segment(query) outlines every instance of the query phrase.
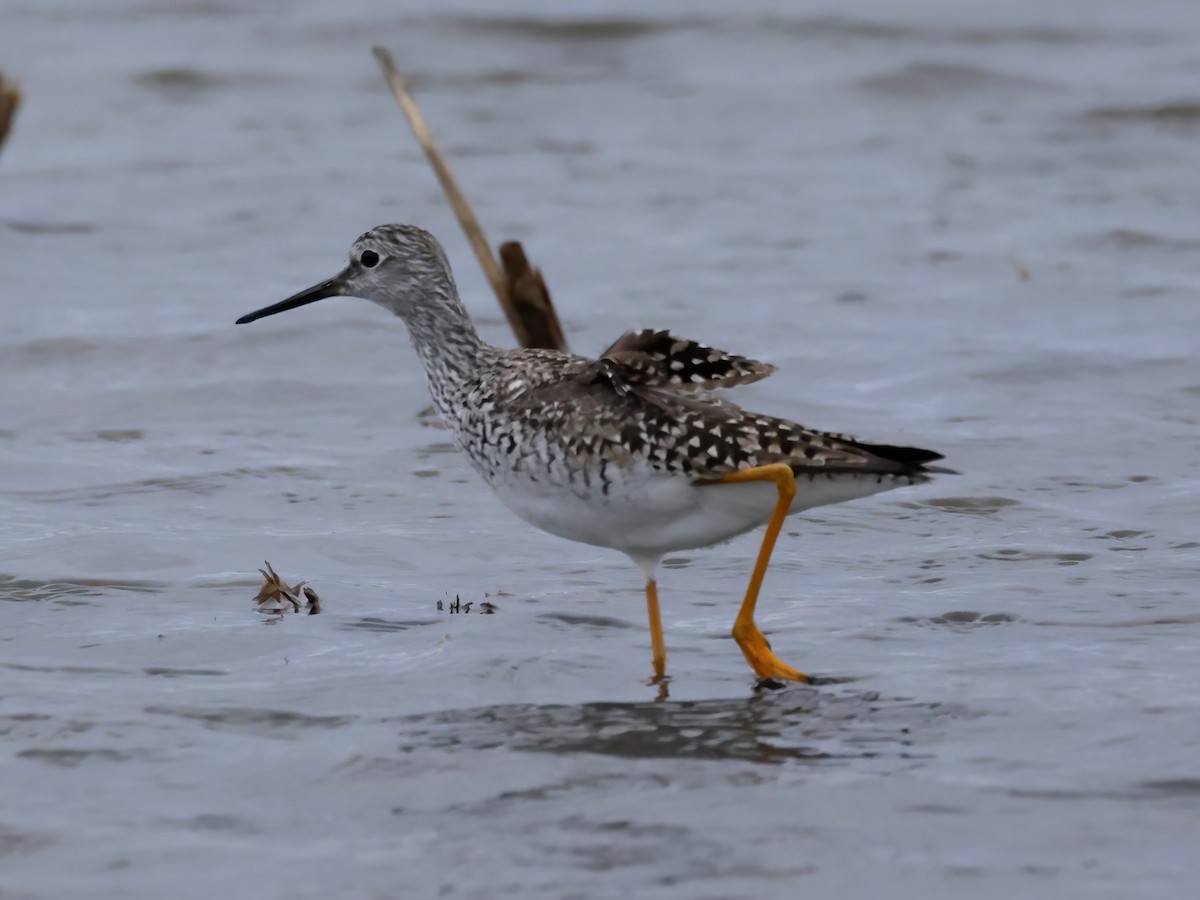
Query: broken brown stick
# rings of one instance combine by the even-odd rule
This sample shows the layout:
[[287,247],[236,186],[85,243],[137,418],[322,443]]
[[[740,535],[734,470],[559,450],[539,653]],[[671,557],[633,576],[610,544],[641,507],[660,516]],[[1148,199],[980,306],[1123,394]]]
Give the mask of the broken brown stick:
[[8,134],[18,108],[22,99],[22,95],[19,85],[13,80],[7,78],[0,72],[0,147],[2,147]]
[[494,292],[517,341],[522,347],[565,350],[566,345],[560,324],[539,271],[531,267],[519,242],[507,242],[500,248],[505,270],[501,272],[481,227],[434,138],[421,110],[409,93],[405,81],[387,49],[375,46],[372,51],[395,98],[406,118],[414,135],[423,149]]
[[508,298],[523,326],[527,338],[521,342],[524,347],[566,350],[566,341],[540,270],[532,268],[519,241],[509,241],[500,245],[499,252],[506,277],[506,286]]

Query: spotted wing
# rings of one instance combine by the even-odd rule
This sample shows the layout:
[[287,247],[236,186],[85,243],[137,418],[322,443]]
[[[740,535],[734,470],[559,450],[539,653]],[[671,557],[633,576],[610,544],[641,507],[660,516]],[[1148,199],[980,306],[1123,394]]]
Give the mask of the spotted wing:
[[649,390],[638,395],[652,430],[660,437],[650,453],[651,462],[679,468],[701,480],[715,479],[732,471],[782,462],[790,465],[797,476],[838,475],[848,474],[904,477],[922,481],[927,475],[953,471],[928,465],[942,458],[936,451],[863,442],[847,435],[824,432],[776,417],[748,412],[729,402],[706,395],[667,395]]
[[743,357],[674,335],[667,331],[642,330],[626,333],[600,355],[596,363],[596,378],[609,381],[618,394],[659,390],[686,392],[714,391],[760,380],[774,371],[774,366]]

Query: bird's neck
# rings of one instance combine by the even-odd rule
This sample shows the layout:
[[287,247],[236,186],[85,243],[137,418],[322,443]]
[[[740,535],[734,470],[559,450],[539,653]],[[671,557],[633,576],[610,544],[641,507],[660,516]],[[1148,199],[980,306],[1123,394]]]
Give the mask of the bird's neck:
[[481,339],[457,293],[451,280],[436,290],[438,303],[422,302],[406,320],[412,343],[424,367],[435,404],[444,416],[447,411],[446,406],[454,396],[468,390],[491,348]]

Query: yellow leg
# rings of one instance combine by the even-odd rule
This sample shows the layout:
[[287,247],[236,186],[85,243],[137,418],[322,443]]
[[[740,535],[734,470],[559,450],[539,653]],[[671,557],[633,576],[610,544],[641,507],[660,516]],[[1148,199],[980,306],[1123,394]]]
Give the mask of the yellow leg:
[[653,655],[654,675],[650,683],[655,684],[663,683],[665,679],[666,653],[655,580],[651,579],[646,582],[646,596]]
[[781,662],[772,652],[769,644],[754,622],[755,606],[774,546],[796,492],[795,477],[789,465],[781,462],[734,472],[708,483],[714,485],[743,483],[754,481],[771,481],[778,487],[778,499],[765,533],[761,548],[745,596],[731,632],[750,665],[759,676],[765,678],[805,682],[810,681],[809,676]]

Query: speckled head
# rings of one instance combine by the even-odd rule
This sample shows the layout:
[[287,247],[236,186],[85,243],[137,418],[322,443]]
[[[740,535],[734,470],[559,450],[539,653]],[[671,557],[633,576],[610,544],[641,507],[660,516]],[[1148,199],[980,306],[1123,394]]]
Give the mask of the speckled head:
[[375,227],[356,240],[351,248],[348,265],[335,276],[282,301],[239,318],[236,324],[243,324],[334,296],[353,296],[370,300],[390,310],[411,323],[424,311],[436,314],[438,307],[459,306],[447,257],[439,242],[428,232],[415,226],[394,224]]

